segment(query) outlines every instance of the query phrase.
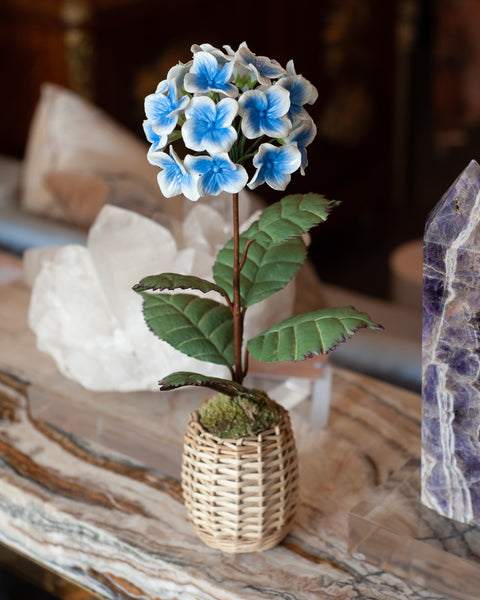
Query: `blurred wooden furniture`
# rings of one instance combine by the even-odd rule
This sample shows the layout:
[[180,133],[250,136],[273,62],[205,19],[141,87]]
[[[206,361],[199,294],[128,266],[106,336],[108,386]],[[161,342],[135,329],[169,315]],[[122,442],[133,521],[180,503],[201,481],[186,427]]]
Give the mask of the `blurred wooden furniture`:
[[[29,125],[42,83],[46,81],[56,83],[74,91],[89,99],[138,133],[142,133],[143,97],[154,90],[158,82],[176,61],[189,59],[191,43],[239,44],[242,40],[242,8],[232,5],[228,18],[230,25],[228,39],[223,38],[224,32],[219,23],[226,17],[218,0],[211,0],[208,18],[202,18],[204,6],[192,0],[184,0],[180,13],[177,5],[153,0],[47,0],[40,2],[33,0],[3,0],[0,4],[0,71],[7,93],[1,102],[4,117],[0,124],[0,153],[22,156]],[[261,25],[265,20],[269,6],[269,2],[263,7],[255,6],[259,24],[250,26],[251,43],[261,38]],[[247,4],[255,5],[251,0],[247,0]]]
[[[226,43],[235,48],[245,39],[255,53],[277,59],[282,65],[294,58],[296,69],[320,89],[319,100],[309,109],[318,129],[317,139],[309,146],[309,166],[304,175],[294,174],[289,190],[300,193],[317,191],[343,203],[328,222],[312,234],[311,256],[323,279],[386,297],[387,254],[392,244],[392,228],[403,222],[392,216],[395,210],[393,195],[400,189],[399,176],[393,172],[393,164],[404,168],[405,156],[393,160],[396,145],[394,119],[398,81],[396,51],[396,27],[405,28],[402,6],[419,0],[344,0],[328,0],[314,5],[310,0],[296,0],[294,9],[288,0],[248,0],[231,4],[227,16],[223,0],[210,0],[208,6],[195,0],[184,0],[181,6],[159,0],[3,0],[0,4],[0,71],[6,91],[0,102],[3,117],[0,123],[0,153],[22,157],[32,116],[42,82],[48,81],[70,88],[82,94],[143,139],[144,97],[153,91],[172,65],[190,59],[190,45],[207,42],[220,47]],[[264,185],[261,192],[267,201],[278,200],[278,193]],[[326,253],[336,257],[334,266],[322,260]],[[402,138],[407,135],[408,123],[402,120],[400,126]],[[252,15],[246,28],[246,15]]]

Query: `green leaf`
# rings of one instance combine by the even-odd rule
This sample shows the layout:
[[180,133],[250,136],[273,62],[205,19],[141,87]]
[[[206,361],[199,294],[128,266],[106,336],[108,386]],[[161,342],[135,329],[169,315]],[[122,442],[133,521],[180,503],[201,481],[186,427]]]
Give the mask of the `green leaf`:
[[367,314],[356,311],[353,307],[340,307],[324,309],[288,318],[253,338],[248,342],[247,347],[252,356],[260,361],[267,362],[288,361],[301,360],[322,353],[328,353],[341,343],[345,342],[357,331],[361,328],[382,329],[380,325],[373,322]]
[[245,387],[240,384],[227,379],[211,377],[196,373],[182,371],[173,373],[165,377],[159,382],[160,386],[160,391],[169,391],[186,386],[195,386],[206,387],[232,397],[244,397],[254,401],[264,398],[261,392]]
[[255,236],[257,240],[266,236],[273,242],[278,242],[293,237],[302,235],[318,224],[325,221],[333,208],[338,205],[338,202],[328,200],[320,194],[309,193],[304,195],[300,194],[290,195],[267,207],[259,217],[258,226],[258,232]]
[[134,286],[133,290],[139,293],[149,290],[160,290],[191,289],[195,289],[205,293],[214,291],[227,298],[227,293],[225,290],[211,282],[195,276],[189,276],[172,273],[163,273],[158,275],[147,276]]
[[[305,261],[306,252],[300,236],[318,223],[325,221],[332,208],[338,204],[318,194],[298,194],[288,196],[266,208],[255,222],[240,237],[240,258],[247,240],[255,240],[248,248],[246,261],[240,275],[240,286],[241,304],[244,309],[266,298],[285,287]],[[217,284],[228,293],[229,299],[233,299],[232,279],[233,263],[233,240],[231,239],[219,253],[213,268],[214,277]]]
[[[246,261],[240,273],[240,285],[241,307],[248,307],[268,297],[283,288],[294,276],[305,260],[306,250],[301,238],[296,238],[278,243],[272,243],[266,239],[260,241],[253,241],[248,248]],[[232,273],[233,269],[233,242],[231,239],[218,254],[213,268],[214,278],[218,285],[228,293],[229,297],[233,299]],[[251,233],[252,226],[248,231],[240,236],[240,257]]]
[[154,293],[144,291],[140,292],[144,299],[143,311],[147,324],[154,334],[188,356],[204,361],[225,365],[230,368],[234,364],[233,321],[232,313],[228,307],[213,300],[188,294],[176,294]]

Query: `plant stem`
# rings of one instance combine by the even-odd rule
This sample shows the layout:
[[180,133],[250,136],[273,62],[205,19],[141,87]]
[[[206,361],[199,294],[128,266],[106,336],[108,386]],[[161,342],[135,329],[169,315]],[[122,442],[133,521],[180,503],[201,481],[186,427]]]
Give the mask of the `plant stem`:
[[234,380],[238,383],[242,383],[244,375],[243,371],[242,362],[243,319],[241,311],[240,296],[240,266],[239,243],[240,234],[239,233],[239,211],[238,192],[232,195],[233,219],[233,279],[232,283],[233,287],[233,313],[234,335],[234,347],[235,367]]

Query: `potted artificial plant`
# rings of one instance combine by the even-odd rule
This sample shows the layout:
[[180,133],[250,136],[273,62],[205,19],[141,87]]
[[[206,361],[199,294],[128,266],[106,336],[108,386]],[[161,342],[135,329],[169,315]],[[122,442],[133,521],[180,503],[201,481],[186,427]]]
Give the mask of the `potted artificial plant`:
[[379,328],[367,315],[349,307],[324,309],[289,318],[245,341],[243,331],[246,309],[285,287],[305,261],[306,251],[302,235],[326,219],[335,203],[318,194],[290,195],[267,207],[245,231],[240,230],[238,193],[247,185],[251,190],[264,183],[277,190],[285,190],[293,172],[307,168],[307,148],[317,131],[304,106],[317,100],[317,89],[302,76],[296,74],[292,60],[285,69],[275,61],[254,55],[243,42],[236,52],[225,46],[225,52],[209,45],[192,46],[193,60],[177,64],[146,100],[144,129],[151,146],[147,159],[159,167],[158,184],[166,198],[182,194],[194,202],[200,197],[228,192],[232,195],[233,237],[219,252],[213,267],[212,281],[174,273],[147,276],[133,288],[143,296],[143,311],[148,326],[160,338],[191,357],[228,367],[231,379],[216,378],[189,372],[174,372],[160,382],[160,390],[171,390],[190,385],[211,388],[216,393],[192,414],[185,437],[182,487],[189,516],[200,538],[207,544],[231,552],[261,551],[274,545],[284,537],[293,521],[297,502],[298,474],[295,444],[287,412],[263,392],[244,387],[249,355],[262,362],[297,361],[316,354],[327,353],[362,327]]

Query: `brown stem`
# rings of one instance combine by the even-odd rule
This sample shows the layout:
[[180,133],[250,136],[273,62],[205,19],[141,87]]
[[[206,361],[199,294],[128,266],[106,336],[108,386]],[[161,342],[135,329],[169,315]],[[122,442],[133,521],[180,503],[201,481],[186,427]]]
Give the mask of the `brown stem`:
[[246,261],[248,248],[255,240],[253,239],[249,239],[245,244],[243,251],[241,260],[239,266],[239,272],[242,269]]
[[233,314],[234,336],[234,348],[235,368],[234,381],[242,384],[243,378],[242,355],[241,357],[243,334],[243,321],[240,300],[240,268],[239,245],[239,212],[238,193],[232,194],[233,218]]

